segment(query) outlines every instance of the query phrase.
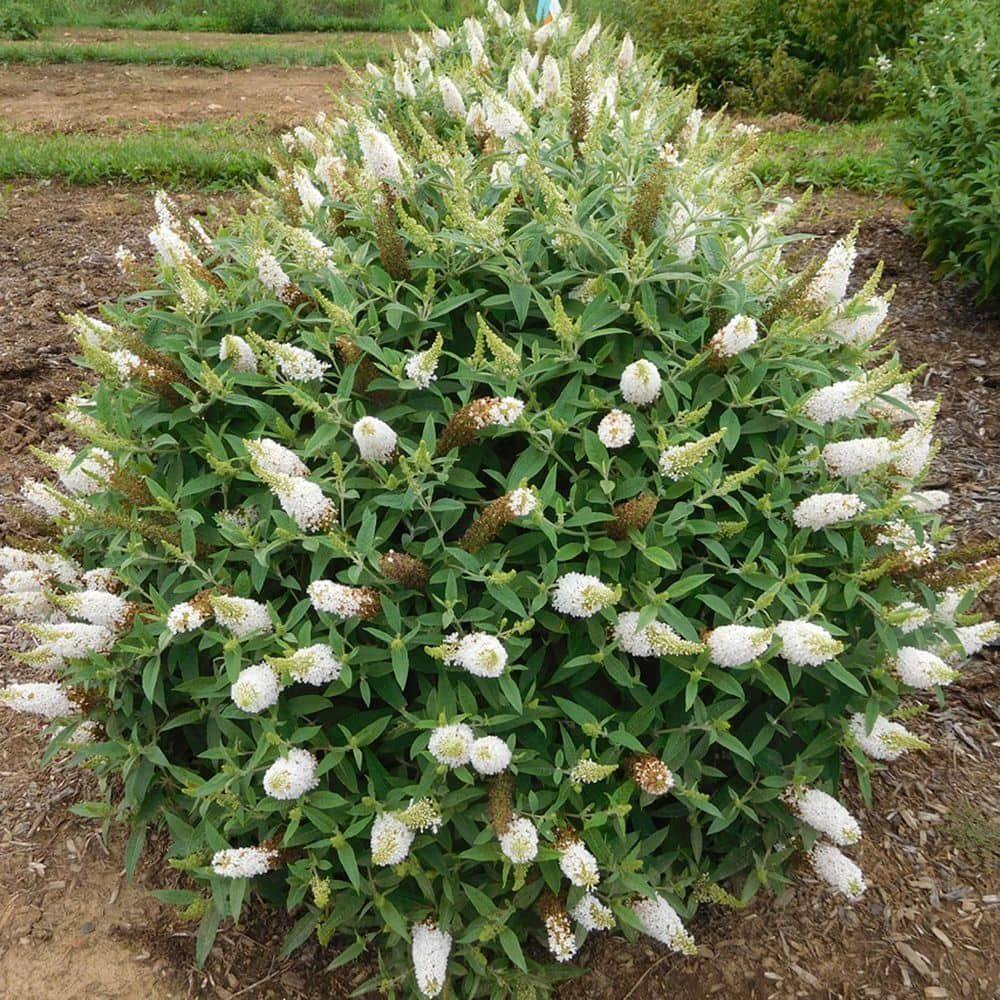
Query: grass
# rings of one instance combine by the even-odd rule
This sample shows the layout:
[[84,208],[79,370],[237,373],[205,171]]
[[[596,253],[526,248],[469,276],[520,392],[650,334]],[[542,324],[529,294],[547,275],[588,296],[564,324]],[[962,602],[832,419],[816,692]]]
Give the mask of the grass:
[[[61,177],[70,183],[91,184],[113,179],[154,183],[168,187],[196,186],[219,189],[237,187],[270,170],[266,149],[275,142],[269,126],[261,119],[236,118],[177,126],[156,126],[112,136],[81,133],[22,133],[0,126],[0,179],[18,177]],[[888,147],[898,126],[894,121],[857,125],[816,126],[797,131],[762,135],[757,173],[763,183],[776,183],[784,178],[796,186],[811,185],[820,189],[839,187],[869,193],[896,193],[895,171]]]
[[167,188],[198,187],[213,190],[236,188],[272,170],[265,153],[274,140],[267,126],[261,121],[233,119],[221,122],[201,123],[172,127],[156,127],[115,136],[84,134],[24,133],[0,129],[0,179],[19,177],[60,177],[72,184],[93,184],[110,180],[154,183]]
[[390,49],[384,37],[363,35],[325,44],[309,44],[272,41],[238,41],[207,45],[181,39],[166,41],[148,41],[68,42],[49,37],[20,42],[0,41],[0,64],[100,63],[154,65],[203,66],[234,70],[262,64],[308,66],[345,64],[358,67],[369,61],[379,63],[386,59]]
[[899,130],[899,122],[885,120],[858,124],[817,125],[806,129],[780,133],[767,133],[762,136],[757,165],[758,176],[765,183],[775,183],[784,179],[797,186],[811,185],[818,188],[843,187],[866,193],[899,193],[896,164],[890,147]]
[[350,0],[212,0],[110,0],[34,0],[33,6],[46,22],[85,27],[104,27],[149,30],[261,32],[276,33],[291,31],[389,31],[425,28],[427,18],[445,26],[457,24],[482,6],[474,0]]

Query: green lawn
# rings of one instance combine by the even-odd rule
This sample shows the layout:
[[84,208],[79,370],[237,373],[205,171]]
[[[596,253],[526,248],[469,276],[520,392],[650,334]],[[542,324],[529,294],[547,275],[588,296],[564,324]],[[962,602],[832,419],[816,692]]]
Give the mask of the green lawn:
[[232,70],[263,64],[313,66],[344,64],[360,67],[369,61],[383,62],[391,50],[392,37],[381,34],[360,34],[332,39],[329,43],[305,43],[291,39],[242,40],[208,44],[182,38],[146,40],[135,36],[127,40],[99,41],[68,41],[60,38],[58,32],[50,30],[34,41],[0,41],[0,64],[17,64],[90,63],[187,65],[215,67]]
[[895,163],[890,147],[899,130],[899,122],[887,120],[858,124],[815,125],[796,131],[768,133],[762,136],[757,168],[758,176],[766,183],[775,183],[784,179],[796,186],[811,185],[818,188],[841,187],[872,193],[894,193],[898,190]]
[[265,150],[276,141],[266,125],[258,120],[234,119],[227,121],[152,128],[115,136],[86,134],[26,133],[0,129],[0,178],[29,177],[60,177],[74,184],[92,184],[109,180],[124,180],[153,183],[169,188],[197,186],[208,189],[235,188],[270,170]]

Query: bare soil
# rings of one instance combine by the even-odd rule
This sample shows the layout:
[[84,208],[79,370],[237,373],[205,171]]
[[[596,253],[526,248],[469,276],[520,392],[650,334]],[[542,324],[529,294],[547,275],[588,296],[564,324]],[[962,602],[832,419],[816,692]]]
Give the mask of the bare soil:
[[347,73],[340,66],[312,67],[256,66],[234,71],[205,67],[185,67],[69,63],[40,65],[6,65],[0,72],[0,120],[21,130],[114,133],[152,125],[171,125],[248,116],[262,117],[275,129],[311,120],[318,111],[330,109],[330,91],[343,88]]
[[[796,998],[990,1000],[1000,995],[1000,793],[996,780],[1000,758],[1000,684],[995,651],[971,661],[962,680],[947,690],[947,699],[910,723],[935,749],[900,761],[875,779],[875,805],[864,808],[848,772],[844,792],[866,829],[859,856],[872,888],[854,907],[838,904],[805,869],[779,898],[762,896],[743,912],[707,908],[692,922],[700,956],[687,960],[645,940],[629,947],[619,938],[592,938],[579,959],[587,974],[559,991],[563,1000],[645,1000],[718,996],[752,1000]],[[114,829],[105,848],[97,824],[67,813],[72,801],[95,796],[87,775],[58,762],[46,770],[37,762],[41,744],[30,721],[4,718],[0,736],[0,996],[1,1000],[87,998],[249,997],[288,1000],[323,997],[341,1000],[371,972],[364,964],[325,974],[324,967],[337,952],[311,943],[286,962],[274,957],[288,917],[258,912],[242,928],[224,930],[204,972],[193,970],[194,929],[148,899],[143,886],[171,881],[153,862],[133,888],[123,883],[121,834]],[[136,187],[74,189],[48,184],[15,186],[0,205],[0,406],[8,419],[0,423],[0,501],[10,498],[32,463],[26,449],[55,430],[50,408],[77,383],[59,313],[95,305],[125,291],[111,256],[120,242],[146,254],[145,232],[154,222],[149,195]],[[886,282],[898,284],[891,330],[908,365],[927,364],[917,395],[945,394],[939,430],[945,445],[934,463],[933,484],[953,492],[951,515],[963,540],[993,537],[1000,529],[1000,418],[996,353],[999,317],[972,307],[970,296],[950,283],[935,284],[905,228],[903,205],[840,194],[817,200],[807,224],[827,244],[862,217],[858,271],[864,274],[884,257]],[[187,212],[207,212],[208,198],[194,194],[181,199]],[[0,682],[16,674],[0,659]],[[16,640],[0,633],[0,649]],[[995,591],[985,608],[998,611]]]

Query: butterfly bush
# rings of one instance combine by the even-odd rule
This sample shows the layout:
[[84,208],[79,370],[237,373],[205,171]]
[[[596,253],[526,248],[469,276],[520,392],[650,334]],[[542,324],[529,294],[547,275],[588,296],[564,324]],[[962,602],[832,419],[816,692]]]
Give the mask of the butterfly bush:
[[902,697],[949,683],[997,627],[969,615],[976,592],[997,568],[989,548],[949,548],[939,511],[949,498],[919,491],[933,452],[935,401],[914,398],[910,374],[876,336],[892,316],[876,271],[852,295],[853,235],[812,264],[783,262],[794,208],[754,180],[755,135],[702,115],[626,42],[560,15],[542,29],[493,3],[484,18],[414,40],[390,68],[357,81],[352,100],[285,137],[248,210],[211,233],[188,225],[159,197],[154,286],[73,325],[94,378],[63,414],[79,446],[41,455],[53,472],[22,491],[34,544],[0,550],[2,604],[33,640],[0,703],[51,721],[54,741],[105,777],[113,812],[131,824],[130,868],[153,824],[165,824],[184,903],[203,915],[199,960],[221,921],[264,899],[296,914],[289,949],[314,935],[336,963],[378,953],[376,986],[387,995],[540,996],[593,933],[646,934],[682,956],[697,949],[686,923],[700,905],[783,885],[798,851],[835,890],[855,899],[864,890],[862,830],[836,799],[841,758],[852,756],[866,794],[872,771],[925,744],[892,719]]

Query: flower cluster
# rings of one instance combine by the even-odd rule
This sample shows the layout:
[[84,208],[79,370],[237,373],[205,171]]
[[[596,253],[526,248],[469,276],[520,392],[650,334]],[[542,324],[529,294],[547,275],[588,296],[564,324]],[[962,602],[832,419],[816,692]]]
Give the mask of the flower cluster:
[[[130,816],[165,815],[191,877],[202,884],[273,874],[261,896],[304,911],[301,925],[367,942],[386,982],[414,995],[443,996],[460,970],[467,991],[543,989],[547,974],[533,944],[568,962],[587,934],[627,923],[680,952],[693,953],[680,886],[696,901],[728,900],[717,878],[781,884],[797,834],[820,875],[853,899],[865,888],[860,870],[836,849],[858,840],[860,827],[829,793],[800,785],[836,773],[844,751],[863,774],[925,744],[892,719],[906,690],[944,685],[998,630],[970,613],[975,595],[997,567],[993,545],[948,547],[942,496],[921,486],[934,452],[935,401],[919,400],[891,345],[872,349],[890,304],[877,272],[847,297],[856,250],[850,235],[814,264],[785,253],[793,205],[755,181],[753,134],[695,110],[631,43],[558,11],[541,27],[491,1],[484,19],[412,36],[382,69],[373,65],[335,110],[289,132],[249,206],[216,236],[157,199],[155,287],[73,324],[94,379],[64,410],[83,446],[38,454],[53,472],[25,485],[21,529],[39,552],[0,548],[0,604],[36,643],[19,656],[38,676],[2,689],[2,704],[52,719],[62,748],[76,737],[104,743],[80,754],[110,790],[126,786]],[[201,893],[207,929],[237,916],[247,887]]]

